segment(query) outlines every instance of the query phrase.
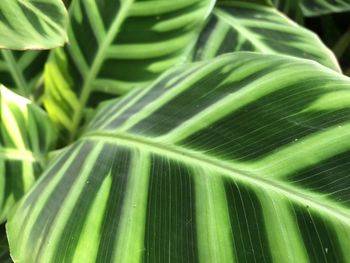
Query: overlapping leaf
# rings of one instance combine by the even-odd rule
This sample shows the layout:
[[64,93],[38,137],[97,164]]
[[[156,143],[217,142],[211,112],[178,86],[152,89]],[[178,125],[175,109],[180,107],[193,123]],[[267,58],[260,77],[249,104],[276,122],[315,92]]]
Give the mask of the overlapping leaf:
[[47,56],[47,52],[43,51],[25,51],[25,52],[5,50],[0,50],[0,82],[7,87],[14,91],[18,94],[27,98],[34,100],[36,93],[41,94],[38,90],[40,86],[42,79],[42,74]]
[[0,48],[19,49],[48,49],[63,45],[67,40],[66,34],[67,12],[62,1],[60,0],[0,0]]
[[289,262],[349,262],[348,251],[350,244],[350,107],[350,79],[314,62],[290,57],[239,52],[210,61],[177,68],[162,76],[150,87],[140,92],[133,92],[118,103],[112,103],[97,114],[82,138],[58,157],[38,183],[25,197],[8,223],[8,230],[11,252],[15,262],[37,263],[56,262],[150,262],[154,263],[171,262]]
[[46,154],[51,147],[55,140],[55,131],[50,123],[46,113],[26,99],[17,95],[1,85],[0,90],[0,190],[0,221],[3,222],[9,211],[13,206],[33,184],[40,174],[43,167],[46,161]]
[[315,60],[324,65],[336,70],[340,71],[338,63],[332,52],[325,46],[315,34],[310,31],[299,26],[274,9],[257,5],[248,4],[242,1],[235,1],[220,5],[214,9],[212,17],[205,28],[203,30],[195,48],[194,55],[194,60],[201,60],[215,57],[221,54],[237,51],[254,51],[269,54],[282,54]]
[[337,12],[345,12],[350,11],[350,0],[335,0],[337,1],[331,0],[273,0],[274,4],[281,10],[293,18],[295,18],[299,21],[301,21],[301,15],[310,16],[317,16]]
[[285,14],[292,19],[300,24],[303,24],[304,22],[304,16],[301,9],[300,4],[299,5],[300,0],[273,0],[273,2],[277,9],[284,13]]
[[305,16],[315,16],[336,12],[343,12],[350,11],[350,1],[348,0],[301,0],[300,5],[301,3],[301,8]]
[[99,1],[91,0],[77,0],[70,6],[70,16],[71,22],[69,28],[70,45],[55,52],[46,68],[46,96],[45,105],[52,118],[71,133],[73,138],[76,134],[79,126],[84,118],[85,112],[88,107],[93,107],[103,99],[124,94],[141,83],[149,81],[173,65],[185,60],[195,41],[198,31],[214,5],[215,0],[183,0],[173,1],[163,0],[145,1],[137,0],[115,1],[103,0]]

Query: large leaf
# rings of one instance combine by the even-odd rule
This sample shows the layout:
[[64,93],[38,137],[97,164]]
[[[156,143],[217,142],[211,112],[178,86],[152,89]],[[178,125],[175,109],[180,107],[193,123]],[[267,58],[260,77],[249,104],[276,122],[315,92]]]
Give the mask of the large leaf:
[[27,51],[23,52],[19,51],[1,50],[0,53],[0,82],[4,85],[22,96],[29,98],[33,100],[35,96],[39,89],[41,83],[44,66],[47,56],[47,52],[43,51]]
[[0,48],[21,49],[48,49],[63,45],[67,40],[66,34],[67,12],[62,1],[60,0],[0,0]]
[[2,86],[0,86],[0,221],[3,222],[9,211],[13,206],[30,188],[40,174],[46,162],[46,154],[50,149],[55,140],[55,131],[49,121],[47,114],[28,100],[19,96]]
[[287,15],[292,19],[300,24],[304,24],[304,18],[299,2],[302,0],[273,0],[274,5],[282,12]]
[[[246,0],[244,2],[248,3],[261,4],[259,5],[271,6],[273,5],[271,0]],[[222,3],[222,2],[226,3],[231,2],[239,2],[243,0],[217,0],[218,3]]]
[[77,0],[71,4],[70,13],[71,22],[68,31],[71,44],[63,49],[54,52],[51,59],[46,68],[46,97],[45,104],[49,113],[54,120],[70,132],[72,138],[76,135],[78,128],[85,116],[86,107],[93,107],[105,99],[125,94],[137,85],[151,80],[170,67],[185,60],[195,41],[202,24],[210,12],[216,0],[179,0],[175,1],[163,0],[146,1],[136,0],[117,1],[103,0]]
[[320,40],[314,33],[298,25],[273,8],[264,7],[237,1],[219,5],[213,12],[213,15],[206,26],[201,33],[194,51],[194,59],[197,60],[212,58],[221,54],[237,51],[254,51],[269,54],[283,54],[315,60],[326,66],[334,69],[340,71],[339,66],[333,54]]
[[281,10],[293,18],[295,18],[299,21],[301,21],[301,13],[307,16],[317,16],[331,13],[336,12],[345,12],[350,11],[350,0],[273,0],[274,4]]
[[175,262],[221,262],[349,262],[348,251],[350,244],[350,185],[349,180],[350,164],[350,79],[314,62],[290,57],[249,53],[235,53],[210,61],[174,69],[156,81],[151,87],[140,92],[133,92],[117,104],[113,103],[97,114],[83,137],[75,143],[52,164],[37,184],[23,200],[7,224],[11,253],[15,263],[79,262]]
[[301,8],[305,16],[315,16],[336,12],[345,12],[350,11],[350,0],[301,0]]

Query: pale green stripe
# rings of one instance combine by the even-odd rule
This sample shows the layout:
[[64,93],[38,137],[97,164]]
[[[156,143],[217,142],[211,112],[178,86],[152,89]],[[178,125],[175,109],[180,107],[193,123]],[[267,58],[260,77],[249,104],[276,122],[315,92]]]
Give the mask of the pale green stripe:
[[[143,59],[149,59],[164,56],[170,53],[176,52],[181,49],[189,43],[193,42],[193,33],[191,32],[187,34],[178,35],[178,37],[169,39],[170,40],[165,40],[161,42],[143,43],[132,44],[118,45],[114,45],[108,48],[108,52],[107,53],[106,58],[119,59],[132,59],[136,60]],[[147,50],[147,52],[144,51]]]
[[326,159],[346,151],[350,150],[350,135],[349,131],[350,127],[350,123],[345,125],[339,125],[317,133],[296,141],[292,144],[290,144],[278,151],[267,156],[251,165],[251,170],[255,173],[270,179],[274,177],[282,178],[294,173],[299,170],[307,167],[315,165]]
[[206,43],[205,43],[204,48],[202,51],[198,51],[196,52],[201,53],[201,59],[209,59],[215,57],[221,45],[230,29],[228,25],[226,23],[222,23],[219,19],[217,23],[215,26],[212,31],[210,36]]
[[121,218],[116,245],[115,250],[114,248],[115,253],[113,262],[134,263],[142,262],[142,260],[144,253],[144,241],[146,221],[148,196],[150,171],[150,157],[148,153],[144,151],[138,151],[133,153],[133,158],[131,164],[132,170],[130,174],[129,181],[125,195],[124,205],[121,214]]
[[[339,241],[339,245],[341,249],[343,256],[344,263],[350,263],[349,251],[350,243],[350,237],[349,224],[345,224],[341,222],[339,223],[340,222],[331,221],[332,224],[335,229],[335,231]],[[325,253],[327,254],[328,252],[325,247]]]
[[290,201],[279,194],[272,192],[258,190],[258,195],[262,208],[267,235],[269,241],[269,245],[272,256],[273,262],[280,263],[305,263],[309,262],[308,255],[295,218],[290,205]]
[[[21,214],[20,221],[17,220],[15,223],[9,224],[7,226],[9,231],[13,231],[17,232],[19,225],[23,225],[24,221],[25,223],[20,232],[20,241],[22,242],[15,244],[11,244],[17,249],[13,251],[12,250],[13,256],[19,255],[23,255],[27,249],[34,251],[36,250],[38,245],[40,245],[40,242],[36,243],[29,239],[29,235],[32,228],[40,214],[39,214],[53,190],[58,184],[61,180],[68,168],[72,163],[81,146],[78,146],[72,154],[70,158],[64,164],[59,172],[57,172],[55,177],[47,184],[45,188],[41,193],[41,195],[33,209],[29,206],[25,207],[22,204],[21,209]],[[41,180],[43,180],[44,176],[42,176],[37,183],[39,184]],[[19,237],[15,237],[17,241]],[[36,254],[33,252],[32,256]]]
[[12,160],[19,160],[31,162],[41,161],[44,159],[43,156],[34,155],[32,151],[26,150],[25,149],[21,150],[17,149],[5,148],[0,147],[0,161],[1,159]]
[[106,31],[103,23],[101,15],[98,11],[99,10],[98,8],[95,0],[89,0],[83,2],[87,15],[89,21],[95,35],[99,43],[102,43],[106,35]]
[[[145,16],[160,15],[163,13],[167,13],[177,11],[177,10],[185,8],[197,2],[197,3],[204,2],[208,2],[208,0],[202,1],[204,0],[188,0],[166,1],[162,1],[156,0],[158,1],[152,0],[154,1],[147,0],[149,1],[143,1],[135,2],[132,6],[129,12],[130,17],[131,16]],[[156,6],[157,8],[154,7]]]
[[96,263],[98,259],[97,258],[99,247],[95,245],[100,243],[101,236],[100,230],[103,223],[105,214],[104,212],[107,207],[109,194],[112,190],[111,188],[112,180],[112,176],[110,173],[104,180],[92,204],[83,226],[76,249],[74,251],[73,263]]
[[[95,168],[96,161],[101,153],[101,150],[103,146],[103,142],[95,144],[93,149],[90,153],[86,160],[85,164],[79,172],[78,170],[76,175],[70,175],[72,176],[76,176],[77,178],[74,183],[64,201],[60,206],[60,208],[56,216],[54,221],[50,227],[50,230],[48,234],[50,242],[45,244],[37,243],[43,245],[42,253],[39,258],[46,259],[52,259],[48,262],[54,262],[55,260],[53,257],[56,250],[58,244],[63,237],[61,236],[72,213],[75,208],[76,210],[76,204],[80,197],[83,190],[86,186],[87,181],[91,171]],[[62,251],[63,255],[66,252]],[[67,237],[64,238],[68,239]]]
[[[160,137],[156,138],[157,141],[177,142],[182,140],[197,132],[238,109],[253,102],[262,97],[282,87],[281,85],[286,86],[294,84],[309,78],[315,75],[315,70],[308,67],[303,68],[302,66],[292,72],[288,66],[275,71],[273,71],[273,79],[269,73],[258,79],[253,80],[243,88],[229,95],[218,101],[213,101],[213,104],[183,123],[175,129]],[[247,63],[229,75],[221,84],[237,81],[261,69],[264,69],[270,63],[274,65],[275,61],[267,61],[257,60],[259,61]],[[296,77],[289,78],[292,73]],[[257,87],[265,87],[262,89],[257,89]]]
[[33,66],[32,64],[36,58],[40,55],[40,51],[29,51],[21,54],[20,58],[18,59],[17,63],[20,67],[22,71],[28,67]]
[[3,50],[1,51],[4,58],[7,63],[8,67],[10,71],[14,81],[15,81],[17,88],[24,96],[28,97],[29,95],[29,90],[27,86],[27,83],[23,75],[23,73],[21,69],[19,68],[11,51],[9,50]]
[[102,65],[108,50],[116,36],[119,31],[120,27],[124,21],[127,16],[127,13],[134,0],[125,0],[122,5],[120,9],[108,31],[103,41],[99,47],[96,54],[95,58],[87,75],[85,76],[79,100],[79,107],[74,113],[72,119],[72,123],[73,128],[70,137],[70,142],[75,138],[81,119],[84,110],[90,94],[93,88],[92,84],[98,73]]
[[[127,130],[142,120],[146,118],[152,114],[161,107],[166,104],[179,94],[186,90],[191,88],[193,84],[194,84],[207,75],[219,67],[224,65],[230,60],[227,56],[226,60],[224,57],[220,60],[216,60],[209,64],[207,64],[199,70],[194,72],[191,76],[191,78],[185,78],[184,81],[177,85],[176,89],[171,90],[171,91],[166,93],[160,98],[154,101],[149,103],[143,110],[132,116],[134,117],[130,119],[121,127],[117,130],[123,131]],[[197,64],[198,68],[202,66],[201,64]]]
[[259,175],[258,176],[246,171],[237,169],[231,164],[219,159],[217,159],[199,152],[176,146],[157,142],[137,136],[103,132],[104,133],[91,132],[86,134],[83,138],[94,141],[103,141],[113,143],[117,143],[128,147],[132,146],[139,147],[148,151],[171,157],[173,159],[182,161],[192,166],[197,165],[205,169],[212,170],[217,172],[245,185],[253,185],[267,191],[274,191],[283,194],[295,202],[304,205],[309,205],[310,209],[314,209],[320,212],[328,215],[350,224],[350,212],[331,200],[328,200],[321,196],[311,196],[309,192],[305,191],[300,191],[300,189],[290,185],[285,184],[279,181],[274,181],[268,178],[264,178]]
[[233,249],[234,247],[232,231],[224,186],[220,176],[212,175],[213,171],[201,169],[197,168],[194,172],[195,186],[196,214],[198,249],[200,262],[205,263],[235,262],[235,259]]
[[261,37],[252,31],[251,31],[247,28],[241,25],[242,24],[231,15],[226,12],[222,9],[216,8],[213,13],[218,16],[224,21],[225,21],[238,31],[238,32],[246,38],[260,51],[264,53],[274,53],[274,50],[272,49],[262,41],[261,42]]

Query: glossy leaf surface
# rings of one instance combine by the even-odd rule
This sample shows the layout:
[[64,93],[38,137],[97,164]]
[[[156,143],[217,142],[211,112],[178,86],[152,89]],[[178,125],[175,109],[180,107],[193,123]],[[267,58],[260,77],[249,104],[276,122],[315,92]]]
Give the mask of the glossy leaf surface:
[[71,44],[63,49],[54,52],[51,59],[46,68],[46,94],[45,105],[50,115],[54,120],[71,134],[72,140],[77,134],[80,126],[84,121],[86,111],[90,108],[94,108],[100,101],[125,94],[133,88],[151,80],[167,69],[186,60],[188,54],[195,42],[199,30],[215,4],[215,0],[181,0],[175,1],[161,0],[147,1],[135,0],[117,1],[103,0],[99,1],[91,0],[77,0],[70,5],[70,17],[71,21],[68,32]]
[[13,206],[30,188],[39,176],[46,161],[46,155],[53,145],[56,138],[56,134],[46,113],[26,99],[14,93],[0,85],[0,190],[0,221],[3,222],[7,216],[8,212]]
[[0,48],[15,49],[23,50],[24,49],[48,49],[61,46],[67,41],[66,31],[67,17],[67,12],[62,1],[60,0],[0,0]]
[[333,53],[322,43],[317,35],[310,31],[298,25],[274,8],[270,8],[259,5],[248,4],[242,1],[234,1],[229,3],[218,5],[214,10],[211,18],[206,26],[201,33],[194,52],[194,60],[204,60],[209,58],[213,58],[221,54],[237,51],[253,51],[268,54],[284,54],[314,60],[335,70],[340,71],[339,65]]
[[43,73],[44,67],[47,57],[47,52],[43,51],[22,51],[0,50],[0,82],[7,87],[18,94],[27,98],[34,100],[37,94],[40,93],[38,90],[43,79]]
[[99,112],[80,140],[73,144],[52,163],[38,183],[22,201],[7,225],[12,256],[15,262],[38,263],[55,262],[153,262],[189,262],[349,262],[348,251],[350,244],[350,185],[349,180],[350,164],[350,79],[314,62],[285,56],[267,55],[242,52],[223,56],[211,61],[176,68],[161,77],[150,88],[133,92],[118,103],[112,103]]

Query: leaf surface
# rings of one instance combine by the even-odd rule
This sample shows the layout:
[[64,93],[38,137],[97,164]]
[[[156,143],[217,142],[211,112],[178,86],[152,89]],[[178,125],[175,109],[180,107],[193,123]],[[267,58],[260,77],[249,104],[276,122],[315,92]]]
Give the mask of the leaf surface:
[[289,55],[314,60],[335,70],[340,71],[338,63],[333,53],[324,45],[316,34],[298,25],[273,8],[250,4],[240,1],[220,4],[214,9],[213,15],[206,26],[202,31],[195,48],[194,55],[194,60],[203,60],[215,57],[221,54],[237,51],[253,51],[268,54],[280,54]]
[[346,12],[350,11],[350,1],[348,0],[335,0],[337,1],[331,0],[301,0],[300,4],[303,12],[305,16],[316,16],[337,12]]
[[14,49],[18,50],[29,49],[49,49],[63,45],[67,40],[66,31],[67,17],[67,12],[62,1],[60,0],[0,0],[0,48]]
[[208,61],[176,68],[159,78],[147,89],[132,92],[117,103],[111,103],[100,111],[79,141],[73,144],[52,163],[38,183],[22,201],[7,225],[12,256],[15,262],[37,263],[56,262],[187,262],[349,262],[348,251],[350,244],[350,185],[349,181],[350,161],[350,79],[314,62],[291,57],[239,52]]
[[55,131],[46,113],[26,99],[12,92],[3,86],[0,86],[0,190],[0,222],[4,221],[9,211],[20,198],[28,191],[40,174],[46,162],[46,154],[51,148],[55,141],[56,135]]
[[194,44],[200,28],[212,9],[215,0],[181,0],[173,1],[163,0],[143,1],[137,0],[115,1],[103,0],[99,1],[87,0],[77,0],[70,6],[70,23],[68,32],[71,44],[63,49],[54,52],[45,72],[46,96],[45,105],[50,115],[54,120],[71,134],[71,139],[77,135],[80,125],[84,122],[85,114],[88,108],[93,108],[100,102],[108,98],[120,96],[126,93],[135,87],[153,79],[161,73],[175,64],[182,63],[187,57]]
[[39,88],[42,81],[44,67],[47,57],[47,52],[43,51],[22,51],[0,50],[0,82],[5,86],[23,97],[30,98],[33,102],[40,93]]

